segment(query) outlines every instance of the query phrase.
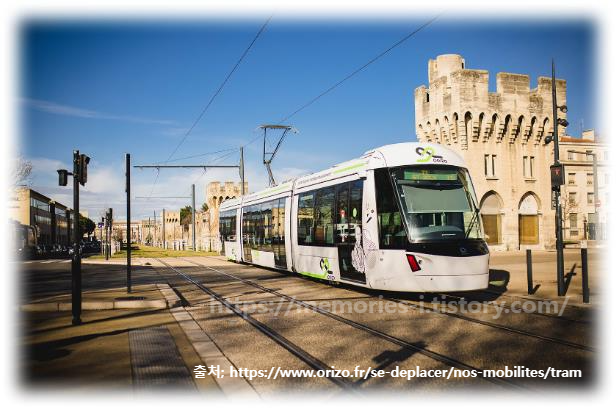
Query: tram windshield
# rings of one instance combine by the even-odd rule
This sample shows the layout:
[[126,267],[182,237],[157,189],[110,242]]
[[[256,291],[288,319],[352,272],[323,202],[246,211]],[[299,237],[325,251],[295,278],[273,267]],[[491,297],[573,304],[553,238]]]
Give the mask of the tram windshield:
[[431,241],[459,239],[477,239],[482,238],[479,210],[470,178],[466,169],[453,167],[421,166],[395,168],[391,170],[392,177],[397,190],[398,196],[408,229],[407,233],[411,242]]

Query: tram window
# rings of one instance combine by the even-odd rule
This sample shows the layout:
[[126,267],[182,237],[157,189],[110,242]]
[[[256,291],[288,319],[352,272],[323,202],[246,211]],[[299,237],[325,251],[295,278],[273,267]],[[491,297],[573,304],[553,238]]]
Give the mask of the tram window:
[[406,248],[407,238],[397,201],[394,192],[391,180],[386,168],[375,169],[375,180],[377,208],[379,232],[379,240],[380,248],[389,249],[402,249]]
[[336,220],[335,239],[336,243],[343,243],[348,242],[349,230],[349,184],[346,183],[336,186],[337,193],[336,204]]
[[257,204],[252,206],[253,210],[253,214],[255,225],[255,239],[253,245],[253,249],[260,250],[263,240],[263,222],[261,216],[261,205]]
[[310,192],[308,193],[299,194],[298,205],[298,244],[309,245],[315,242],[313,237],[314,227],[314,192]]
[[349,218],[350,222],[349,229],[349,236],[350,242],[354,243],[356,240],[356,232],[355,228],[359,227],[361,232],[362,214],[362,192],[363,182],[358,180],[350,184],[350,203],[349,207],[350,211]]
[[262,227],[262,238],[260,250],[265,251],[271,252],[272,250],[271,246],[272,242],[272,213],[273,203],[271,200],[270,202],[262,203],[261,206],[260,218]]
[[278,228],[278,235],[280,244],[285,244],[285,199],[283,198],[279,200],[278,215],[276,223]]
[[335,192],[333,187],[329,187],[327,188],[319,189],[316,193],[315,206],[316,212],[314,232],[314,240],[315,244],[326,245],[334,243],[334,212],[333,210],[334,206]]

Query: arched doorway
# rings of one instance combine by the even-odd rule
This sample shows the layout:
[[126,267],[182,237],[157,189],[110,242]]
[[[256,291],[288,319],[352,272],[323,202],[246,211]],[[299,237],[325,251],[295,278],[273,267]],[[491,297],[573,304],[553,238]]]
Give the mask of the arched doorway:
[[538,217],[539,204],[536,196],[532,193],[525,194],[520,202],[518,214],[519,214],[519,241],[520,245],[532,245],[539,244],[539,215]]
[[503,206],[502,201],[496,192],[490,191],[484,195],[481,201],[480,211],[484,228],[485,240],[490,245],[497,245],[502,243],[502,228],[501,215]]

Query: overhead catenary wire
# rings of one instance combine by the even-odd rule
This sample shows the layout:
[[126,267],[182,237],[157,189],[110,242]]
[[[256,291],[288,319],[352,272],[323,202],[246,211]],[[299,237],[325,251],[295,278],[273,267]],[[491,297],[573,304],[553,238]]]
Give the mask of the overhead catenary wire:
[[[231,77],[239,67],[247,55],[250,50],[264,31],[272,18],[271,15],[260,28],[248,46],[241,55],[233,67],[226,76],[220,85],[211,97],[205,106],[179,142],[175,147],[164,163],[168,163],[183,144],[194,129],[204,116],[219,94],[220,94]],[[151,197],[159,177],[157,176],[153,184],[150,194]]]
[[302,105],[294,111],[287,115],[277,123],[282,124],[313,104],[318,100],[338,87],[390,52],[408,40],[422,30],[434,22],[441,15],[439,14],[427,21],[423,24],[371,59],[367,62],[350,73],[340,80],[333,84],[322,92],[311,99]]
[[[408,40],[422,30],[431,24],[441,16],[442,13],[435,16],[408,34],[386,49],[335,83],[320,93],[280,120],[278,123],[283,124],[296,115],[313,104],[321,98],[329,93],[341,85],[390,52]],[[256,136],[241,146],[246,147],[252,144],[261,138],[261,134]]]

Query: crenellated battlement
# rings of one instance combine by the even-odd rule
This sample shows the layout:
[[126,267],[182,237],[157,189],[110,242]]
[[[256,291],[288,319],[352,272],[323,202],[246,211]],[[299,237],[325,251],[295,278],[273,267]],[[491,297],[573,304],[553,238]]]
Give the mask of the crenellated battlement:
[[[538,76],[536,88],[531,89],[530,75],[501,72],[496,74],[496,92],[489,92],[489,73],[485,70],[466,68],[464,57],[456,54],[438,55],[428,63],[428,86],[423,85],[415,88],[415,123],[418,140],[460,145],[460,149],[467,150],[469,142],[490,140],[527,143],[531,141],[536,144],[540,143],[543,136],[553,133],[552,122],[552,109],[551,78]],[[559,104],[566,104],[566,80],[556,79],[557,100]],[[559,115],[564,118],[566,114]]]

